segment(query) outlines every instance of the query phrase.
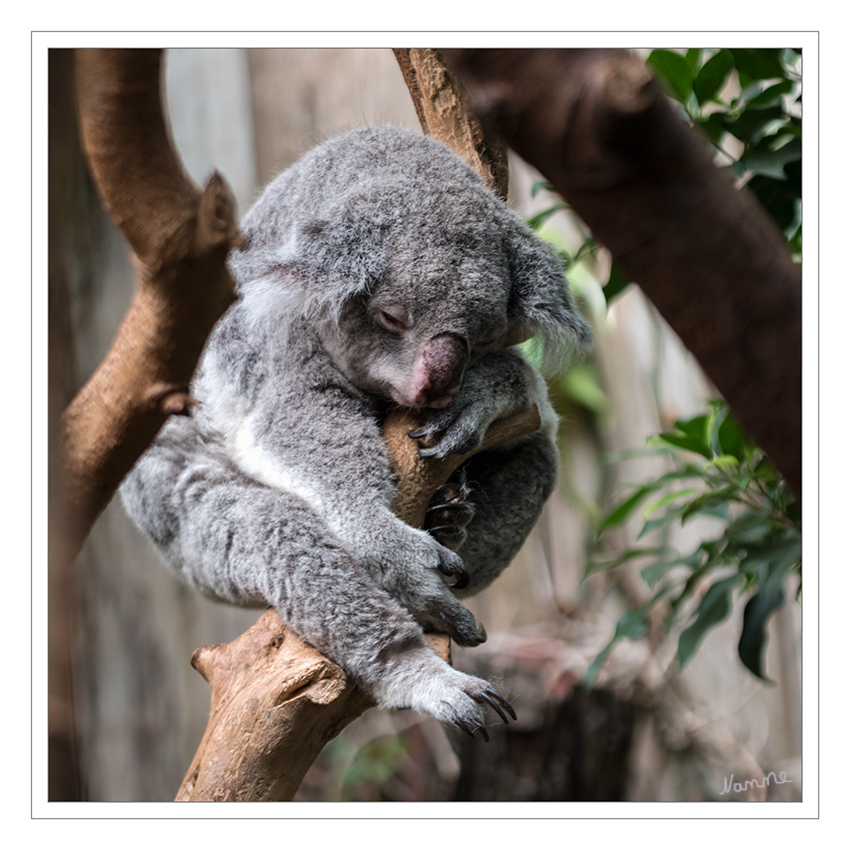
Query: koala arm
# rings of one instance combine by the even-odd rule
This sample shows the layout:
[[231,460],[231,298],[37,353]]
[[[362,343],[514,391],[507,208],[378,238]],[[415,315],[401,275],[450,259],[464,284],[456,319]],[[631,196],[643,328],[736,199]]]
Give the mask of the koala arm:
[[444,456],[451,453],[465,453],[479,444],[486,428],[494,421],[531,405],[537,406],[541,419],[541,428],[535,433],[474,456],[464,465],[465,477],[474,514],[465,531],[465,539],[456,551],[462,557],[469,582],[457,595],[462,598],[476,593],[491,583],[511,562],[540,516],[544,505],[556,486],[559,462],[555,441],[557,418],[547,398],[545,383],[540,375],[515,348],[486,354],[470,366],[457,399],[445,410],[432,414],[426,426],[415,434],[427,437],[434,445],[420,451],[425,456]]

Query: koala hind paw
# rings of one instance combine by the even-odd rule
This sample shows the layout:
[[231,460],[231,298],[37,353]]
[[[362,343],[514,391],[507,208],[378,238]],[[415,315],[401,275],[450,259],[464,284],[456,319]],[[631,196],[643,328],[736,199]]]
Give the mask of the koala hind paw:
[[462,545],[466,538],[466,527],[474,516],[474,507],[468,500],[469,491],[463,482],[450,481],[436,490],[427,509],[424,527],[437,541],[450,550],[455,551]]

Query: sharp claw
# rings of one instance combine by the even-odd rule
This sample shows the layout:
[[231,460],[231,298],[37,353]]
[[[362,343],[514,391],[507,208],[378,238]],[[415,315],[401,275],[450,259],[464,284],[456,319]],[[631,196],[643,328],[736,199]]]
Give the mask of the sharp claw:
[[[451,585],[452,589],[465,589],[469,585],[470,581],[468,573],[464,570],[461,570],[455,583]],[[481,630],[484,631],[482,625]],[[485,640],[486,638],[486,631],[485,634]]]
[[506,710],[513,720],[517,719],[516,713],[510,703],[503,697],[491,688],[488,688],[479,695],[494,708],[506,724],[507,720],[495,703],[499,704]]
[[459,507],[459,504],[456,502],[448,502],[435,505],[429,505],[428,509],[427,509],[429,513],[433,511],[448,509],[454,509]]
[[412,429],[407,432],[408,436],[413,439],[418,439],[424,437],[427,433],[428,430],[427,427],[422,427],[418,429]]
[[418,455],[423,458],[429,458],[438,456],[438,448],[431,448],[427,449],[419,448],[418,451]]
[[458,720],[456,724],[462,731],[470,737],[474,739],[475,737],[474,733],[464,721]]
[[485,727],[483,726],[482,726],[475,730],[480,731],[485,742],[489,744],[489,735]]
[[509,723],[508,717],[500,705],[485,691],[480,694],[481,698],[495,711],[505,724]]

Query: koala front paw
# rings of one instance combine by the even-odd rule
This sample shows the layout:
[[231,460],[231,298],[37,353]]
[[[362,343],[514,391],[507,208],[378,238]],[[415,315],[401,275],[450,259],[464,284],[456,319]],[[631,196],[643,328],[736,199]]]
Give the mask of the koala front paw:
[[428,444],[417,449],[420,457],[442,458],[452,454],[462,455],[471,452],[480,445],[492,418],[483,416],[480,406],[471,404],[460,406],[454,404],[443,410],[435,411],[430,414],[427,423],[422,427],[408,432],[409,437],[416,440],[423,440]]
[[440,544],[428,534],[405,526],[406,534],[392,552],[392,562],[382,571],[382,586],[423,626],[448,633],[460,646],[474,646],[486,641],[486,632],[473,616],[455,597],[443,577],[451,578],[454,586],[467,584],[468,580],[461,558]]

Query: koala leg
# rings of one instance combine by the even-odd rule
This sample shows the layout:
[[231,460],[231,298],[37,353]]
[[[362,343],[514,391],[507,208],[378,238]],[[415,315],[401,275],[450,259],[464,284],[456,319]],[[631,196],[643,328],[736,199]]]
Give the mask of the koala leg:
[[368,573],[326,528],[318,515],[297,496],[259,484],[208,453],[186,451],[162,439],[136,467],[121,491],[129,513],[154,541],[168,562],[191,584],[209,596],[240,605],[272,605],[299,636],[340,665],[382,708],[413,708],[470,733],[484,726],[484,708],[489,705],[503,720],[513,709],[486,681],[456,671],[426,647],[421,627],[391,595],[377,586]]
[[474,594],[490,584],[508,565],[517,553],[542,512],[544,504],[556,486],[558,470],[558,455],[556,447],[545,434],[539,432],[517,442],[508,448],[479,453],[467,462],[465,469],[474,514],[465,529],[466,538],[457,551],[462,558],[469,580],[466,586],[457,588],[459,598]]

